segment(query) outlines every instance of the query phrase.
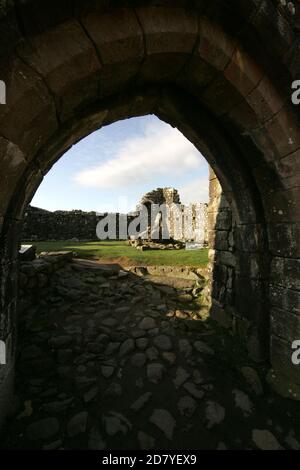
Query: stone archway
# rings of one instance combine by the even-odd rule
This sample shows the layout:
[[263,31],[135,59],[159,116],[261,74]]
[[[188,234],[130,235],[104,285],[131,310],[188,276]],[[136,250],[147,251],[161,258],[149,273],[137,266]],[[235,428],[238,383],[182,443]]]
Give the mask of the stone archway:
[[[299,368],[291,363],[291,344],[299,328],[299,208],[299,156],[300,138],[298,119],[289,97],[292,79],[297,73],[296,39],[292,24],[270,1],[256,2],[231,2],[236,14],[218,2],[184,2],[132,2],[132,7],[121,1],[115,7],[108,2],[90,2],[88,9],[82,1],[58,3],[46,2],[41,9],[39,2],[31,0],[4,9],[1,30],[5,50],[1,51],[1,78],[7,86],[7,105],[0,107],[0,174],[1,288],[0,339],[6,342],[7,364],[0,371],[2,412],[10,394],[13,377],[16,330],[16,303],[17,249],[23,211],[43,177],[67,148],[97,128],[125,118],[153,113],[178,128],[205,156],[218,177],[233,213],[233,232],[221,223],[222,215],[218,219],[213,268],[213,311],[217,317],[226,312],[238,331],[243,332],[250,353],[258,360],[269,357],[277,375],[284,375],[290,383],[300,384]],[[234,252],[229,249],[229,237],[233,239]]]

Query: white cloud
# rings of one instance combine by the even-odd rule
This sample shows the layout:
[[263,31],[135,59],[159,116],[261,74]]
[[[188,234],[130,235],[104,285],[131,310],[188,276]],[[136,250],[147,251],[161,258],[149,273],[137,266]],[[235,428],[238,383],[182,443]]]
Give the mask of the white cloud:
[[209,180],[208,176],[204,176],[206,177],[196,179],[184,186],[179,189],[180,198],[182,203],[187,204],[198,202],[204,202],[202,203],[208,202],[209,198]]
[[74,177],[75,181],[81,185],[86,187],[107,188],[115,188],[130,187],[151,182],[160,176],[166,176],[171,175],[177,177],[193,171],[198,172],[205,166],[204,159],[194,146],[177,130],[168,125],[160,123],[147,126],[143,136],[131,138],[127,139],[117,151],[114,157],[108,161],[103,162],[97,166],[91,167],[78,173]]

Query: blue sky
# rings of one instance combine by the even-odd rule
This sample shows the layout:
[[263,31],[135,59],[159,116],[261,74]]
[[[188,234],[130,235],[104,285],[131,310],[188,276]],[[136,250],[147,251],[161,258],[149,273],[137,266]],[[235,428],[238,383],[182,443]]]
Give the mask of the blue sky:
[[93,210],[99,212],[114,211],[127,212],[134,209],[143,194],[158,187],[173,187],[178,189],[183,203],[200,202],[208,202],[208,166],[206,161],[190,142],[176,129],[161,121],[155,115],[124,120],[105,127],[93,133],[74,146],[57,162],[46,176],[35,195],[31,204],[35,206],[50,210],[66,210],[79,209],[87,211]]

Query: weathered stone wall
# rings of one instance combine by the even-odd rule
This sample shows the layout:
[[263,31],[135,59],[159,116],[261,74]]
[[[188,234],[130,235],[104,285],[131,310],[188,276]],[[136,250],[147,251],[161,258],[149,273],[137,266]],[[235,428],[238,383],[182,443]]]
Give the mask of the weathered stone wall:
[[[271,340],[271,362],[286,375],[293,378],[297,384],[299,380],[299,373],[293,365],[291,360],[292,346],[300,330],[299,301],[299,260],[274,258],[271,264],[271,270],[270,288],[264,278],[264,271],[266,267],[266,256],[263,262],[260,255],[264,247],[258,244],[259,237],[253,239],[243,226],[239,226],[234,218],[233,211],[224,194],[220,184],[214,172],[210,169],[210,201],[208,210],[209,228],[209,257],[210,261],[209,270],[211,297],[211,316],[226,328],[230,328],[244,339],[249,353],[253,360],[259,361],[268,358],[267,348]],[[270,382],[281,394],[291,397],[295,394],[295,387],[290,381],[290,386],[284,385],[283,377],[271,370],[268,376]],[[286,243],[287,251],[293,242],[293,235],[287,233],[283,239]],[[249,277],[245,277],[246,266],[249,266]],[[267,338],[269,324],[270,326],[271,339]],[[271,313],[269,318],[266,314],[270,307]],[[290,358],[285,352],[290,348]],[[257,318],[255,323],[252,318]]]
[[147,193],[142,197],[140,204],[148,205],[149,204],[160,204],[158,205],[164,204],[169,205],[176,204],[180,204],[180,196],[178,192],[179,191],[175,189],[170,187],[165,187],[167,188],[158,188]]
[[[193,203],[187,206],[181,203],[178,191],[173,188],[168,187],[164,188],[158,188],[144,195],[141,200],[140,205],[137,206],[137,211],[139,211],[142,204],[148,208],[149,214],[148,224],[153,224],[150,213],[151,205],[154,204],[159,206],[166,205],[168,209],[166,224],[168,231],[169,237],[182,242],[192,241],[207,245],[208,241],[208,219],[207,204],[199,202]],[[149,229],[149,238],[151,238],[151,232]]]
[[[22,237],[23,240],[34,241],[42,240],[46,241],[53,240],[97,240],[96,227],[99,221],[103,219],[107,214],[101,216],[94,212],[85,212],[80,210],[64,211],[55,211],[53,212],[30,206],[28,206],[24,218]],[[145,204],[148,207],[150,218],[151,214],[150,208],[151,204],[168,205],[170,209],[167,222],[170,237],[176,240],[185,241],[191,240],[207,244],[207,204],[198,203],[192,204],[186,208],[180,201],[178,191],[172,188],[161,188],[146,194],[141,200],[141,204]],[[136,213],[127,214],[127,228],[131,221],[140,214],[138,205]],[[116,212],[116,238],[119,239],[125,238],[119,234],[119,220],[120,214]],[[172,204],[178,204],[179,212],[172,210]],[[180,223],[176,222],[175,218],[180,218]],[[175,229],[179,226],[179,230]]]
[[233,321],[232,311],[233,301],[233,281],[235,277],[235,271],[236,261],[234,253],[232,210],[223,193],[220,183],[212,169],[210,169],[210,182],[209,186],[210,198],[208,209],[208,219],[209,223],[208,236],[210,250],[209,250],[211,293],[212,298],[211,313],[212,317],[219,321],[223,326],[232,327]]
[[[99,221],[106,217],[107,214],[97,215],[97,212],[85,212],[80,210],[66,211],[58,211],[52,212],[30,206],[26,210],[24,221],[22,235],[23,240],[31,241],[70,240],[97,240],[96,228]],[[120,214],[116,213],[116,237],[118,240],[119,234],[119,220]],[[128,225],[134,217],[129,215],[127,220]]]
[[[25,307],[35,306],[36,301],[36,294],[42,290],[50,281],[52,275],[68,263],[72,258],[72,253],[55,253],[39,258],[30,262],[18,262],[19,269],[18,296],[18,314],[22,316],[22,312]],[[6,358],[6,365],[1,365],[0,384],[0,410],[2,410],[2,416],[0,413],[0,429],[3,424],[5,417],[10,414],[14,406],[14,397],[13,390],[15,377],[14,368],[14,357],[12,358],[12,354],[15,354],[16,344],[13,334],[9,334],[5,344]]]
[[[259,250],[263,248],[254,245],[253,240],[250,235],[245,232],[245,227],[239,225],[235,219],[232,207],[228,201],[215,174],[211,168],[210,173],[210,200],[208,212],[209,224],[209,249],[211,294],[211,316],[226,328],[231,328],[234,333],[242,337],[251,358],[258,362],[268,360],[268,340],[267,336],[268,326],[268,308],[264,299],[265,289],[259,264],[260,257]],[[260,241],[257,237],[256,244]],[[245,270],[249,267],[249,273]]]
[[75,238],[81,240],[92,240],[96,239],[96,226],[101,217],[97,216],[95,212],[84,212],[79,210],[69,211],[58,211],[52,212],[29,206],[26,211],[24,221],[22,236],[23,240],[28,240],[32,241],[37,240],[67,240]]
[[[183,212],[183,219],[182,223],[184,230],[184,234],[183,241],[193,241],[198,242],[206,246],[208,243],[208,205],[204,203],[194,203],[188,206],[183,206],[182,210]],[[176,240],[176,232],[174,229],[174,237]]]
[[19,300],[18,307],[20,313],[24,307],[35,303],[35,298],[37,291],[40,291],[49,284],[52,275],[63,267],[72,260],[72,252],[58,252],[56,253],[50,253],[39,257],[32,261],[24,262],[20,262],[19,269]]

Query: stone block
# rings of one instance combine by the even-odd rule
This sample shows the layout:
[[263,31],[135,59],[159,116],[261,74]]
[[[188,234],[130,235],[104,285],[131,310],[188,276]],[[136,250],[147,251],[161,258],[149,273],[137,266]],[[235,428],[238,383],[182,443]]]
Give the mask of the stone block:
[[213,80],[216,77],[216,73],[215,69],[204,61],[199,57],[199,56],[195,55],[190,58],[176,77],[175,80],[178,85],[194,95],[195,96],[200,97],[202,92]]
[[300,222],[300,206],[299,202],[300,198],[300,187],[292,189],[277,191],[273,192],[265,197],[265,203],[267,210],[267,215],[269,223],[296,223]]
[[212,212],[208,212],[208,226],[210,230],[215,230],[215,226],[218,215],[219,212],[217,211],[210,211]]
[[241,100],[241,96],[236,88],[222,76],[217,75],[217,78],[212,81],[208,87],[207,86],[201,96],[202,101],[213,114],[219,117],[227,113],[231,109],[235,106],[239,104]]
[[101,12],[92,14],[82,17],[82,22],[97,48],[101,57],[101,61],[103,65],[124,63],[130,61],[141,61],[144,55],[143,35],[134,11],[124,8],[119,8],[105,13]]
[[221,264],[230,267],[235,268],[237,264],[237,260],[236,255],[229,251],[226,251],[210,250],[214,252],[213,253],[212,255],[215,263],[217,264]]
[[164,82],[169,79],[175,79],[186,63],[189,56],[192,52],[197,40],[198,30],[197,20],[196,16],[186,10],[174,7],[170,9],[158,7],[148,7],[146,8],[138,8],[137,13],[143,29],[145,41],[146,54],[146,58],[142,65],[139,75],[138,83],[149,82]]
[[[263,276],[268,276],[268,261],[268,257],[263,257],[262,254],[250,253],[238,251],[235,251],[235,255],[237,260],[236,272],[242,276],[251,278],[252,279],[259,279],[265,277]],[[264,269],[266,266],[266,272]]]
[[[107,115],[105,117],[103,121],[103,126],[109,125],[120,120],[127,119],[130,114],[131,116],[131,109],[132,103],[130,99],[126,96],[120,95],[117,99],[112,101],[110,106],[107,111]],[[110,86],[114,87],[116,84],[115,80],[111,80]],[[101,82],[105,81],[104,77],[105,71],[101,78]],[[101,86],[101,93],[104,92],[104,88]],[[117,72],[117,77],[119,74]],[[121,86],[119,82],[120,87]]]
[[272,308],[271,313],[271,334],[278,336],[283,338],[291,344],[296,340],[300,338],[300,315],[296,315],[290,312],[276,308]]
[[18,251],[20,244],[20,239],[22,226],[22,222],[11,219],[10,220],[7,216],[5,230],[3,230],[0,236],[0,260],[2,259],[4,263],[7,262],[11,262],[17,260],[18,256]]
[[300,315],[300,291],[296,291],[292,289],[290,289],[285,286],[280,286],[271,284],[269,290],[270,294],[269,295],[270,300],[270,304],[274,307],[290,312],[296,315]]
[[26,165],[26,161],[24,153],[15,145],[11,142],[1,137],[0,138],[0,153],[1,157],[0,164],[0,214],[5,214],[10,199],[21,176],[25,169]]
[[181,54],[191,53],[195,45],[198,35],[198,24],[197,17],[186,9],[176,8],[148,7],[146,8],[138,8],[137,13],[144,32],[147,56],[151,56],[156,54],[173,53],[175,52]]
[[291,189],[295,187],[299,186],[299,182],[300,178],[299,176],[300,172],[300,150],[296,150],[296,151],[279,160],[275,160],[274,163],[277,172],[283,184],[285,189]]
[[291,153],[296,151],[300,146],[300,135],[299,126],[297,122],[297,116],[290,110],[290,106],[286,106],[271,119],[265,124],[265,128],[276,148],[281,157],[283,157]]
[[101,97],[111,95],[116,92],[118,93],[130,84],[130,82],[136,78],[145,53],[142,31],[133,10],[123,8],[119,8],[102,13],[88,15],[82,18],[82,22],[92,40],[96,47],[103,66],[99,78],[99,93]]
[[244,317],[241,317],[235,313],[234,322],[235,332],[245,343],[250,359],[258,363],[263,362],[267,359],[268,353],[268,346],[265,340],[261,326],[257,327],[253,321],[253,319],[248,319]]
[[268,373],[266,378],[268,383],[273,390],[279,395],[292,400],[300,401],[300,385],[292,381],[289,376],[283,373],[281,369],[280,373],[278,370],[271,369]]
[[235,51],[232,57],[230,63],[226,67],[224,74],[227,80],[238,89],[242,96],[247,96],[258,84],[262,78],[263,72],[260,68],[246,52],[246,51],[238,47]]
[[226,231],[230,230],[232,226],[232,214],[230,210],[222,210],[221,212],[220,210],[216,218],[216,220],[215,229],[219,231],[225,230]]
[[300,291],[300,259],[279,258],[277,257],[272,259],[271,266],[271,283],[276,284],[283,287]]
[[259,252],[264,252],[265,248],[262,243],[263,237],[263,226],[259,224],[248,224],[244,225],[236,225],[234,229],[234,237],[236,248],[241,251],[252,253]]
[[214,241],[214,249],[220,251],[228,251],[229,247],[228,240],[228,231],[226,230],[216,230],[214,233],[214,237],[209,239],[211,240],[209,241]]
[[236,275],[234,283],[235,301],[235,307],[240,316],[244,317],[253,322],[256,323],[260,322],[266,315],[266,308],[263,301],[264,297],[264,285],[262,281],[248,278],[249,277],[243,277],[240,275]]
[[255,112],[251,106],[244,100],[228,112],[228,114],[221,118],[227,128],[229,124],[232,129],[232,125],[239,129],[243,132],[246,130],[250,131],[257,126],[257,116]]
[[148,114],[154,114],[154,111],[158,103],[159,99],[159,98],[156,93],[150,90],[150,91],[144,94],[137,95],[136,94],[131,103],[131,112],[133,116],[144,116]]
[[276,223],[268,226],[269,244],[271,252],[276,256],[282,256],[292,258],[300,258],[300,223],[295,223],[291,224],[285,223]]
[[36,255],[36,247],[32,245],[25,245],[27,246],[22,245],[20,250],[19,251],[19,259],[25,261],[31,261],[35,259]]
[[250,94],[246,96],[246,100],[250,106],[251,106],[260,122],[263,122],[269,119],[277,113],[284,106],[284,102],[280,96],[272,83],[269,78],[265,76],[259,83],[258,86],[253,89]]
[[13,57],[9,60],[4,60],[0,61],[1,79],[6,82],[7,96],[7,105],[0,107],[0,121],[1,135],[4,135],[6,139],[14,143],[26,156],[28,160],[32,158],[45,140],[50,137],[57,127],[57,123],[54,102],[44,82],[33,69],[17,57]]
[[62,121],[71,115],[75,108],[91,102],[97,96],[98,88],[98,82],[101,65],[97,56],[94,46],[88,38],[80,24],[73,20],[70,20],[50,30],[42,35],[31,39],[30,44],[25,44],[19,47],[18,52],[25,61],[31,65],[44,79],[56,100],[56,107]]
[[228,268],[222,264],[218,264],[214,263],[212,273],[212,299],[218,302],[222,306],[224,306],[226,302],[226,286],[228,281],[229,273]]
[[15,310],[17,298],[17,287],[18,267],[16,262],[5,264],[1,263],[0,268],[0,276],[1,280],[2,294],[0,298],[0,330],[4,335],[8,335],[11,331],[14,322],[15,316]]
[[52,264],[54,263],[61,262],[65,263],[71,261],[73,257],[73,252],[69,251],[60,251],[56,252],[50,252],[46,254],[43,258],[44,261],[49,262]]
[[229,38],[227,34],[218,26],[205,17],[201,17],[199,27],[199,32],[200,40],[197,52],[198,55],[215,69],[219,71],[224,70],[225,66],[229,63],[235,48],[235,42]]

